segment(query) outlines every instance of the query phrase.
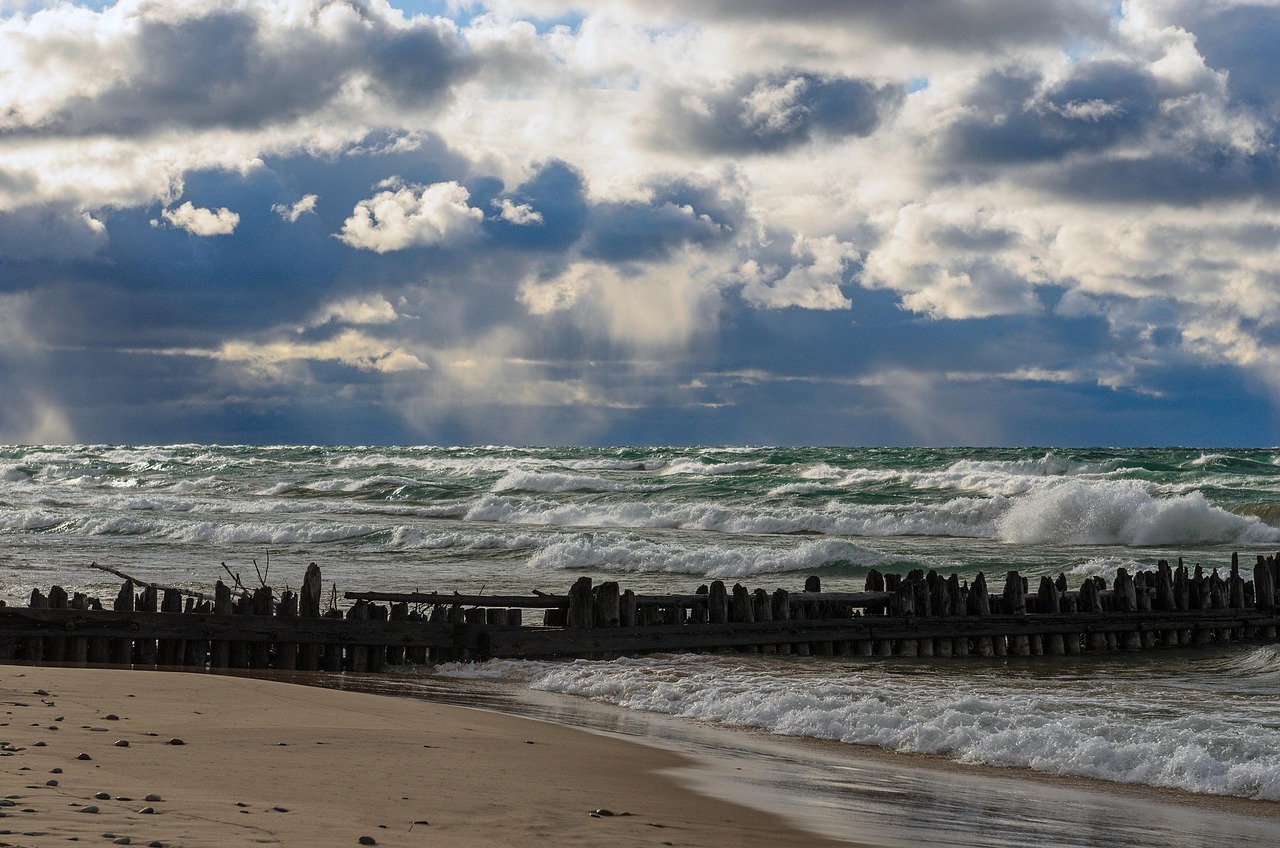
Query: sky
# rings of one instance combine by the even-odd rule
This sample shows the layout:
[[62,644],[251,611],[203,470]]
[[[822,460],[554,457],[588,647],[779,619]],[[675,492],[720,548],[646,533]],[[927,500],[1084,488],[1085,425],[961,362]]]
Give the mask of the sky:
[[952,0],[446,0],[127,0],[87,3],[0,0],[0,443],[1091,445],[1273,446],[1280,437],[1280,3],[1227,0]]

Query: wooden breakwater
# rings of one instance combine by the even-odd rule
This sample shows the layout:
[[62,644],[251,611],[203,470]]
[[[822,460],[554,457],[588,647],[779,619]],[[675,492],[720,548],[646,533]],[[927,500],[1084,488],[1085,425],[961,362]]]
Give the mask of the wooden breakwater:
[[1247,580],[1235,555],[1227,573],[1165,562],[1132,575],[1122,568],[1110,583],[1093,576],[1071,590],[1064,576],[1041,578],[1035,587],[1015,571],[1008,572],[997,592],[980,572],[972,581],[920,570],[904,575],[869,572],[863,592],[823,592],[818,577],[809,577],[803,591],[753,589],[715,581],[688,595],[646,595],[581,576],[567,593],[496,596],[431,593],[346,592],[347,607],[338,605],[336,586],[323,612],[320,569],[312,563],[299,592],[232,588],[219,581],[212,596],[126,580],[109,609],[99,600],[53,587],[47,595],[33,590],[28,606],[0,606],[0,661],[158,667],[367,672],[394,666],[492,658],[592,657],[672,651],[735,651],[751,653],[874,657],[1055,656],[1241,641],[1275,641],[1280,623],[1280,556],[1259,556]]

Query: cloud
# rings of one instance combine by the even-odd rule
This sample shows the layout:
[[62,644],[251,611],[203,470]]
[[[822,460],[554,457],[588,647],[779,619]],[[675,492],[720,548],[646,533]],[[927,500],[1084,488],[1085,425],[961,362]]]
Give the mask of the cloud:
[[517,226],[526,226],[543,224],[544,219],[541,213],[534,210],[531,205],[514,203],[510,198],[502,198],[492,203],[500,209],[499,216],[502,220]]
[[454,180],[425,186],[417,185],[397,185],[357,204],[352,214],[343,224],[339,239],[352,247],[383,253],[415,247],[441,246],[468,239],[477,234],[484,215],[482,210],[469,206],[470,192]]
[[660,94],[651,114],[656,123],[651,130],[653,144],[666,147],[672,144],[700,152],[746,154],[767,154],[821,139],[835,141],[847,136],[863,137],[872,133],[901,102],[905,87],[846,77],[828,77],[793,71],[764,76],[747,75],[715,89],[669,89]]
[[[206,438],[470,440],[855,441],[1078,438],[1267,440],[1280,399],[1272,350],[1280,346],[1280,166],[1271,34],[1280,30],[1275,4],[1173,0],[1053,0],[1015,9],[1005,2],[676,0],[485,0],[410,16],[390,2],[126,0],[112,5],[34,4],[0,22],[0,297],[23,298],[21,342],[0,343],[0,389],[50,413],[0,420],[3,431],[115,441]],[[1207,410],[1241,406],[1240,422]]]
[[240,215],[224,207],[213,210],[196,207],[189,201],[174,209],[162,210],[162,217],[172,225],[198,236],[206,236],[229,235],[233,233],[240,221]]
[[773,309],[791,307],[821,310],[850,309],[852,302],[842,289],[846,267],[859,255],[852,245],[841,242],[833,236],[809,238],[796,234],[790,251],[795,263],[780,277],[767,282],[768,274],[753,260],[745,263],[738,276],[743,283],[742,296],[748,302],[757,306]]
[[303,214],[314,214],[318,200],[318,195],[308,193],[293,204],[276,203],[271,206],[271,210],[279,215],[282,219],[295,224]]

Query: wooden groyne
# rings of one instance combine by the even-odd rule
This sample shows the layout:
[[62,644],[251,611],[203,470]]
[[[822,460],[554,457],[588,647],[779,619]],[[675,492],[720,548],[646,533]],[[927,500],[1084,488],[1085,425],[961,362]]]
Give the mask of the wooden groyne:
[[100,600],[54,587],[46,594],[33,590],[28,607],[0,606],[0,661],[156,667],[368,672],[395,666],[493,658],[593,657],[675,651],[714,651],[854,657],[956,657],[1057,656],[1245,641],[1276,641],[1280,620],[1280,556],[1259,556],[1247,580],[1235,554],[1228,573],[1166,562],[1132,575],[1120,568],[1111,584],[1095,576],[1070,589],[1064,576],[1041,578],[1035,587],[1015,571],[1007,572],[1001,587],[990,588],[981,572],[971,581],[918,570],[905,575],[870,572],[863,592],[823,592],[818,577],[809,577],[803,591],[754,589],[715,581],[687,595],[646,595],[581,576],[566,593],[498,596],[433,593],[347,592],[340,607],[335,586],[323,612],[320,568],[312,563],[298,592],[232,588],[219,581],[212,596],[126,580],[108,609]]

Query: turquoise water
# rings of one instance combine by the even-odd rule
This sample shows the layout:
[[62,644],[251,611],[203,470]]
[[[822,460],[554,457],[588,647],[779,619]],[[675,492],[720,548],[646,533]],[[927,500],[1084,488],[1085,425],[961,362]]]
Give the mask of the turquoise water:
[[[961,574],[1065,574],[1074,586],[1087,576],[1150,566],[1163,557],[1222,568],[1236,550],[1248,561],[1280,549],[1280,450],[1144,450],[753,448],[463,448],[227,447],[0,447],[0,598],[12,603],[55,584],[112,598],[119,580],[89,566],[108,565],[149,580],[206,591],[229,570],[255,585],[260,571],[274,587],[297,586],[309,561],[320,564],[326,581],[346,590],[563,591],[582,573],[642,591],[689,591],[710,579],[797,590],[809,574],[820,574],[827,589],[861,589],[868,570],[934,569]],[[452,677],[482,677],[700,722],[936,754],[954,759],[1247,797],[1280,800],[1280,719],[1276,648],[1244,647],[1213,656],[1152,653],[1111,657],[926,663],[763,657],[659,657],[576,663],[499,663],[437,670]]]

